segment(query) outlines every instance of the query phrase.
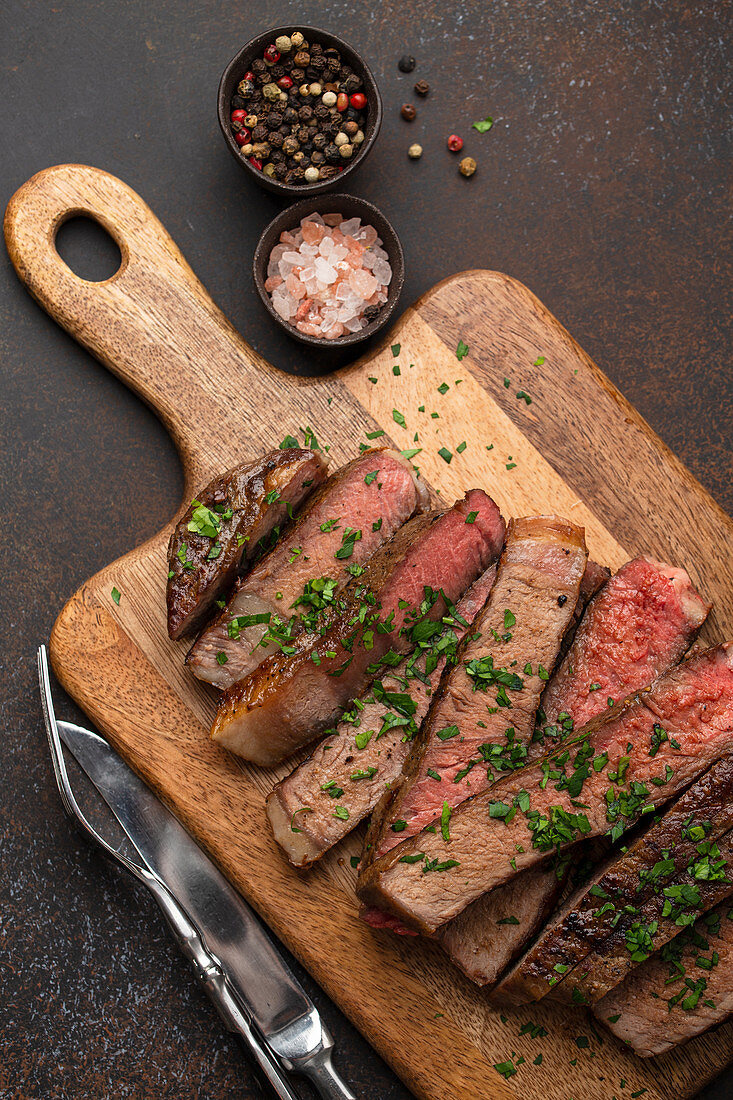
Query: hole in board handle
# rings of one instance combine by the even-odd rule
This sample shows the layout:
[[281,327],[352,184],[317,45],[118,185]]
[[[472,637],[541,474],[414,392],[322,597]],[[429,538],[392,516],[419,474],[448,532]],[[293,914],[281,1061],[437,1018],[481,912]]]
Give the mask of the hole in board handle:
[[122,261],[120,249],[104,227],[91,217],[80,215],[68,219],[58,229],[55,242],[58,253],[67,265],[79,278],[92,282],[102,282],[108,280],[119,271]]

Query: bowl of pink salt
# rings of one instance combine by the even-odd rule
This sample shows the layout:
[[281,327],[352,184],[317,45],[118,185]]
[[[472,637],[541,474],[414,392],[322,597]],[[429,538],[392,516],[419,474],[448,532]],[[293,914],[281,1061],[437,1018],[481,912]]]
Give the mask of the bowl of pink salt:
[[254,256],[254,282],[268,313],[296,340],[317,347],[353,345],[367,339],[387,325],[396,307],[404,281],[404,256],[397,234],[385,216],[370,202],[350,195],[336,194],[302,201],[279,214],[263,232]]

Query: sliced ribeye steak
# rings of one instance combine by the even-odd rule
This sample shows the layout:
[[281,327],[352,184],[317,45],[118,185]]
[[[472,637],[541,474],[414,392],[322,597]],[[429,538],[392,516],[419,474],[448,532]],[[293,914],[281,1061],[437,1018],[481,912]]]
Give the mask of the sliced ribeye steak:
[[724,1020],[733,1012],[733,908],[728,900],[708,913],[632,972],[625,980],[592,1008],[595,1016],[642,1058],[662,1054]]
[[581,839],[607,833],[613,841],[642,816],[667,802],[719,757],[733,750],[733,643],[727,643],[699,653],[660,678],[651,689],[614,706],[615,718],[595,720],[547,755],[462,803],[433,832],[425,831],[402,842],[374,862],[361,877],[358,893],[364,903],[386,909],[417,930],[431,934],[477,898],[520,872]]
[[288,517],[326,478],[326,464],[320,454],[310,449],[289,448],[270,452],[253,462],[243,463],[211,481],[197,496],[173,530],[168,548],[167,621],[169,637],[176,639],[199,629],[219,598],[226,595],[238,576],[262,549],[263,541],[269,539]]
[[279,650],[276,638],[286,622],[293,631],[299,626],[300,611],[312,612],[311,588],[322,591],[324,578],[332,582],[325,591],[330,600],[347,583],[355,567],[362,566],[377,548],[386,542],[408,519],[427,505],[427,491],[409,462],[395,450],[370,450],[334,473],[307,504],[281,541],[239,582],[224,611],[197,639],[186,660],[194,675],[224,690],[252,671],[266,656]]
[[211,734],[215,741],[256,763],[275,764],[338,721],[349,702],[358,697],[381,671],[412,650],[422,621],[438,621],[497,556],[505,529],[497,506],[482,490],[472,490],[451,509],[414,518],[373,555],[362,572],[344,591],[344,610],[316,636],[308,635],[289,652],[271,655],[222,699]]
[[[606,711],[608,697],[617,699],[648,686],[661,674],[676,664],[694,639],[709,609],[684,571],[645,558],[629,562],[592,598],[565,658],[546,686],[540,705],[539,739],[530,747],[529,758],[542,754],[542,741],[553,742]],[[486,985],[496,981],[535,934],[560,895],[572,865],[570,859],[564,864],[536,867],[473,902],[466,911],[441,929],[441,942],[458,966],[477,984]]]
[[454,660],[458,644],[484,604],[496,576],[495,563],[481,575],[456,605],[455,615],[447,614],[440,623],[426,623],[413,653],[392,670],[383,675],[341,720],[335,732],[319,744],[313,754],[273,789],[267,800],[267,814],[276,839],[294,866],[308,866],[350,832],[371,812],[388,785],[399,778],[410,744],[428,709],[429,703],[445,667]]
[[[646,956],[680,931],[681,923],[691,923],[700,912],[721,900],[715,891],[731,889],[731,875],[719,864],[723,854],[716,854],[715,846],[733,827],[733,757],[725,756],[699,777],[625,853],[615,853],[601,864],[585,885],[572,894],[544,929],[538,939],[495,990],[496,1002],[516,1004],[537,1000],[549,993],[576,1004],[598,999]],[[593,987],[602,991],[592,996]]]

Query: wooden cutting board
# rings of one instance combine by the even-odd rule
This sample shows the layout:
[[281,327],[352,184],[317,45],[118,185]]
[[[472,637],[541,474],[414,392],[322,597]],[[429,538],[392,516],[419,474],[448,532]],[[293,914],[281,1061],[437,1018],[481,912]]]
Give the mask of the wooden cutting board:
[[[354,456],[369,431],[381,426],[397,448],[423,447],[415,462],[447,503],[477,484],[496,498],[505,516],[555,511],[585,525],[591,555],[613,567],[642,551],[685,566],[716,607],[704,632],[709,641],[733,636],[733,524],[527,288],[504,275],[479,269],[450,277],[409,309],[380,346],[337,375],[308,380],[282,375],[245,344],[207,294],[158,220],[131,188],[100,170],[74,165],[51,168],[33,177],[12,199],[4,219],[8,249],[21,279],[48,313],[157,411],[179,449],[186,475],[184,505],[212,475],[311,427],[337,466]],[[245,765],[207,740],[215,697],[183,670],[184,644],[167,641],[164,607],[169,527],[92,578],[66,603],[50,639],[53,666],[61,682],[132,766],[167,802],[266,921],[418,1096],[434,1100],[520,1097],[524,1100],[608,1100],[642,1094],[649,1100],[688,1098],[729,1062],[733,1048],[733,1022],[662,1058],[642,1063],[579,1011],[543,1005],[500,1014],[449,964],[435,945],[374,932],[358,920],[350,856],[360,851],[360,832],[305,875],[288,868],[265,825],[264,795],[285,770],[266,771]],[[119,244],[123,260],[118,272],[104,283],[86,283],[71,272],[55,250],[55,234],[62,221],[81,213],[99,221]],[[492,1065],[523,1058],[516,1074],[505,1081]],[[518,1032],[530,1020],[548,1032],[538,1039]],[[454,354],[460,339],[470,348],[462,362]],[[437,452],[443,446],[453,454],[449,465]],[[110,597],[113,585],[122,593],[118,607]],[[403,414],[406,428],[393,419],[394,408]]]

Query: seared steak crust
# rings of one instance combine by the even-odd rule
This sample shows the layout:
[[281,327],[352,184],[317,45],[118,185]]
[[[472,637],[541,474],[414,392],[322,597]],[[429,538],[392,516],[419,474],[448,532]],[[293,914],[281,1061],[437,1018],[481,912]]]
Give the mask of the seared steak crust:
[[[224,695],[212,731],[213,739],[255,763],[274,764],[336,722],[347,705],[379,675],[381,659],[390,651],[404,654],[413,648],[406,625],[414,622],[416,616],[436,621],[446,612],[446,600],[454,603],[496,556],[504,528],[496,506],[481,490],[472,490],[450,510],[414,518],[369,560],[363,573],[345,592],[346,609],[319,638],[306,638],[293,654],[276,654],[266,659],[251,675]],[[420,611],[427,590],[436,594],[431,606]]]
[[463,803],[450,816],[448,841],[438,830],[411,837],[377,859],[361,878],[359,894],[363,902],[388,909],[416,930],[431,933],[464,910],[473,900],[527,868],[581,839],[606,833],[618,837],[650,807],[664,805],[717,758],[733,750],[733,642],[699,653],[658,680],[650,691],[638,694],[614,709],[615,718],[595,721],[546,756]]
[[[311,864],[351,831],[374,807],[388,785],[399,777],[415,729],[419,728],[446,664],[446,657],[439,657],[431,672],[426,673],[426,661],[444,650],[444,644],[449,641],[452,652],[484,604],[495,579],[496,566],[491,564],[456,605],[456,614],[437,638],[430,641],[427,648],[405,658],[398,668],[381,677],[379,699],[369,690],[340,722],[335,733],[320,743],[309,758],[304,761],[269,794],[266,805],[268,817],[276,839],[292,863],[301,867]],[[416,706],[413,714],[401,715],[387,699],[408,692]],[[347,809],[348,817],[336,816],[337,805]]]
[[[309,449],[290,448],[269,452],[260,459],[237,466],[211,481],[197,496],[173,530],[168,547],[169,576],[166,593],[169,637],[177,639],[198,629],[220,597],[226,594],[238,575],[261,548],[261,544],[286,518],[288,505],[294,510],[325,480],[327,469],[321,455]],[[210,535],[200,533],[208,518]],[[202,516],[203,523],[194,523],[195,512]],[[214,515],[206,517],[199,511],[202,507]]]
[[682,913],[696,910],[674,905],[666,922],[663,913],[667,899],[663,889],[671,884],[683,883],[696,886],[703,907],[706,895],[712,895],[708,908],[721,899],[713,896],[720,883],[696,881],[684,873],[689,864],[701,859],[700,873],[706,873],[705,850],[733,828],[733,757],[727,756],[718,761],[672,804],[663,817],[631,845],[625,854],[615,853],[597,869],[589,881],[567,900],[531,948],[495,990],[495,1000],[515,1004],[539,999],[547,994],[577,1003],[596,999],[603,994],[591,995],[593,980],[583,981],[597,970],[591,960],[594,954],[604,973],[598,980],[607,983],[606,990],[622,980],[627,969],[635,965],[625,935],[634,924],[649,930],[656,919],[660,927],[649,941],[653,951],[680,931],[674,920]]
[[[245,676],[278,647],[261,644],[268,627],[261,619],[276,616],[286,621],[294,614],[293,604],[303,593],[306,584],[316,578],[334,578],[339,589],[348,581],[350,567],[364,564],[374,551],[397,531],[412,515],[427,506],[427,492],[410,465],[398,452],[385,449],[368,451],[334,473],[307,504],[282,540],[241,580],[223,612],[198,638],[186,660],[194,675],[224,690]],[[244,616],[261,616],[260,621],[247,626],[239,624]],[[360,532],[358,538],[348,541],[348,530]]]
[[634,970],[623,982],[593,1006],[593,1014],[641,1057],[659,1055],[703,1032],[733,1012],[733,908],[728,900],[697,921],[693,932],[686,930],[664,948]]

